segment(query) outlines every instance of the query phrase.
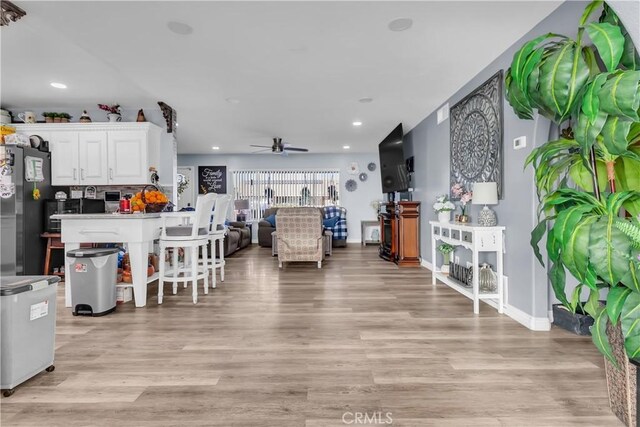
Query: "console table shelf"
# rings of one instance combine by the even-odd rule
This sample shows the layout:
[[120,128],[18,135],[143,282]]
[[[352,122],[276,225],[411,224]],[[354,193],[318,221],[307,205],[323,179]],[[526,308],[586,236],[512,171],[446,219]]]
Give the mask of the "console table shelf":
[[[503,313],[504,305],[504,280],[503,269],[504,235],[505,227],[498,226],[492,227],[486,227],[452,222],[444,223],[430,220],[432,251],[432,284],[435,285],[438,280],[472,300],[474,313],[479,313],[479,304],[481,300],[497,308],[499,313]],[[436,250],[438,241],[465,248],[472,252],[472,258],[473,278],[471,287],[466,287],[460,282],[442,273],[437,265]],[[480,252],[491,252],[496,253],[497,263],[496,261],[497,293],[481,293],[479,287],[479,256]]]

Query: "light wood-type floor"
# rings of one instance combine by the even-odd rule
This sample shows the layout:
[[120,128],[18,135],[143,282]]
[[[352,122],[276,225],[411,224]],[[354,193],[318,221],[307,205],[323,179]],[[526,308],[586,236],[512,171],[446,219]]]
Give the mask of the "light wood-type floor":
[[270,250],[253,246],[228,259],[226,282],[193,305],[189,289],[180,289],[178,295],[171,295],[167,283],[164,304],[157,306],[155,284],[149,287],[148,307],[135,309],[131,302],[119,307],[116,313],[100,318],[74,317],[63,306],[63,289],[59,289],[55,373],[43,373],[19,387],[12,397],[0,400],[2,426],[167,426],[353,426],[358,411],[385,423],[389,412],[395,426],[621,426],[609,410],[602,360],[588,338],[576,336],[555,328],[550,332],[532,332],[482,303],[480,315],[473,315],[471,301],[442,285],[432,287],[427,269],[401,269],[377,258],[376,247],[336,249],[320,271],[315,264],[292,264],[279,271]]

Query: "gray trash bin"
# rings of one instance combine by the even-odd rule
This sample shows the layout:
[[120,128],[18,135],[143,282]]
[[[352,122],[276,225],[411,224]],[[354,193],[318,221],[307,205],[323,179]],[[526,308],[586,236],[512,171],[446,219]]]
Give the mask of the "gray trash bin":
[[117,260],[118,248],[82,248],[67,252],[70,263],[70,271],[66,272],[71,277],[71,296],[73,315],[102,316],[114,311],[116,307],[116,294]]
[[5,398],[13,394],[15,387],[44,370],[50,372],[54,370],[55,329],[56,325],[56,292],[59,278],[55,276],[6,276],[0,278],[0,361],[0,387],[4,392]]

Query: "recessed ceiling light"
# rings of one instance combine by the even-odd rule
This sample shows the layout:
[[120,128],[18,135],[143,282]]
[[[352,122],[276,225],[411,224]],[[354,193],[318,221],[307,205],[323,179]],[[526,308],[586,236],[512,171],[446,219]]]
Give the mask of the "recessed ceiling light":
[[360,121],[354,121],[352,124],[352,125],[358,127],[356,126],[361,126],[362,124],[362,122]]
[[350,146],[348,145],[344,145],[342,148],[346,150],[350,149]]
[[369,103],[373,102],[373,98],[369,97],[359,98],[358,102],[363,103]]
[[218,146],[213,146],[212,149],[214,150],[218,150],[221,148]]
[[183,35],[189,35],[189,34],[193,33],[193,28],[187,24],[179,22],[174,21],[170,21],[166,24],[169,29],[169,30],[176,34]]
[[398,18],[393,20],[388,24],[388,28],[392,31],[396,32],[408,30],[412,26],[413,22],[413,20],[409,18]]
[[231,97],[227,98],[226,97],[226,101],[231,104],[239,104],[240,102],[241,101],[237,98]]
[[66,89],[67,87],[67,85],[62,83],[56,82],[51,82],[50,85],[55,88],[62,89]]

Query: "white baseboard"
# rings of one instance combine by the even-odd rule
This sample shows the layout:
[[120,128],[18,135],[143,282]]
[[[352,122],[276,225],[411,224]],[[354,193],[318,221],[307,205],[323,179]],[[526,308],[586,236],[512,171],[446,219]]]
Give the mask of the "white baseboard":
[[[521,310],[506,303],[504,310],[504,314],[531,330],[536,331],[550,331],[551,325],[550,318],[537,318],[530,315]],[[433,271],[433,264],[422,258],[420,265],[428,270]],[[505,275],[505,301],[508,301],[508,277]],[[492,300],[485,300],[486,303],[497,309],[497,302]]]
[[551,323],[547,317],[534,317],[515,307],[506,303],[504,313],[510,317],[514,320],[531,330],[536,331],[549,331],[551,328]]

